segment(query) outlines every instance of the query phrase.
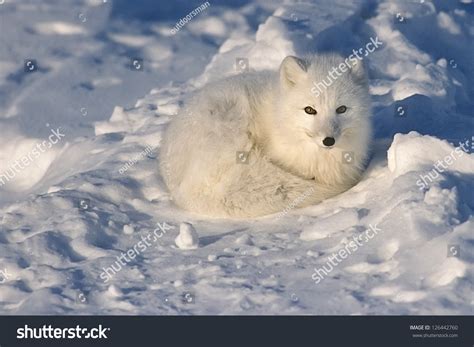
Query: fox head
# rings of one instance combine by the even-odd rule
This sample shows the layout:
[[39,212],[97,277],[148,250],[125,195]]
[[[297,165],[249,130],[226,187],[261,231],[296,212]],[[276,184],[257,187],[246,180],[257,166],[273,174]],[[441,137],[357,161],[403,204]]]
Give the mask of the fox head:
[[[279,85],[275,102],[274,125],[277,134],[274,141],[278,142],[280,161],[286,163],[290,168],[308,178],[312,176],[327,182],[322,176],[335,173],[332,165],[344,164],[345,160],[354,160],[352,169],[360,171],[367,154],[367,149],[371,133],[370,128],[370,99],[366,74],[362,62],[355,58],[347,59],[335,54],[323,54],[302,59],[291,56],[286,57],[281,64],[279,72]],[[354,158],[344,158],[345,153]]]

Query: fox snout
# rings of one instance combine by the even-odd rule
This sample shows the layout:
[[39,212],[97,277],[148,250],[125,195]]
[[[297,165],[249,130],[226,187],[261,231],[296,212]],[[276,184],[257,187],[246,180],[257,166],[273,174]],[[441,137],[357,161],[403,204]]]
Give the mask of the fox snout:
[[317,144],[324,147],[329,147],[327,148],[333,147],[336,143],[337,137],[336,139],[335,135],[325,136],[315,136],[313,133],[307,132],[307,135],[313,139]]
[[325,137],[322,141],[323,145],[327,147],[331,147],[335,144],[335,140],[334,137]]
[[329,148],[335,145],[340,135],[340,130],[339,126],[335,120],[328,120],[319,126],[314,133],[316,134],[315,139],[318,145]]

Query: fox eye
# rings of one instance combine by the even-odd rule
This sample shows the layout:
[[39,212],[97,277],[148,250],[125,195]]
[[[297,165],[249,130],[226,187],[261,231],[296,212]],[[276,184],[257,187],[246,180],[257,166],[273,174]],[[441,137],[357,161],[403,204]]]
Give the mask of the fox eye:
[[317,114],[317,111],[313,108],[309,106],[306,106],[304,109],[304,111],[308,114],[313,115]]
[[336,110],[336,113],[341,114],[346,112],[347,108],[346,106],[342,105],[343,106],[339,106]]

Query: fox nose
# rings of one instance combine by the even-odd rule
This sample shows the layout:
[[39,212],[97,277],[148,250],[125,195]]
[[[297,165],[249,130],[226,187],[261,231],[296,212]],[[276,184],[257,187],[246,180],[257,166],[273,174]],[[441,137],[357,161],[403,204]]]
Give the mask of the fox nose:
[[335,143],[335,139],[332,137],[327,137],[322,140],[324,141],[322,141],[325,146],[329,147],[334,145]]

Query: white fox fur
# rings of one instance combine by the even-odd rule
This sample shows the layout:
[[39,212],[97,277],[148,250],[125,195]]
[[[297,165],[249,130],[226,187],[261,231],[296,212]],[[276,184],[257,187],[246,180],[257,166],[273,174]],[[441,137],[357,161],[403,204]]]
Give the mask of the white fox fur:
[[[301,59],[289,56],[284,59],[278,72],[257,72],[230,77],[206,86],[194,96],[171,122],[165,134],[160,153],[160,171],[175,203],[185,209],[213,217],[253,217],[282,211],[290,205],[301,207],[314,204],[345,191],[356,183],[362,174],[367,159],[371,135],[370,116],[370,100],[366,75],[361,62],[353,62],[352,68],[345,72],[317,96],[314,92],[314,84],[322,81],[332,69],[345,61],[340,55],[326,54]],[[322,140],[327,137],[335,138],[335,144],[330,148],[323,145]],[[315,116],[304,111],[308,105],[318,112]],[[341,114],[336,113],[336,109],[344,104],[348,110]],[[243,156],[243,163],[239,160],[237,152],[248,152],[248,157]],[[353,158],[349,164],[343,158],[345,151]]]

